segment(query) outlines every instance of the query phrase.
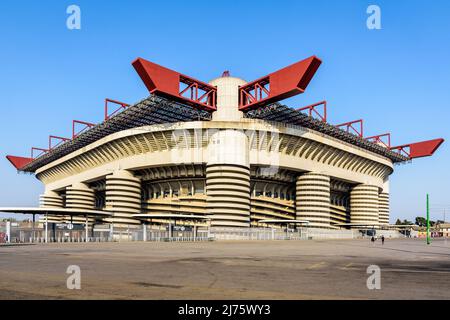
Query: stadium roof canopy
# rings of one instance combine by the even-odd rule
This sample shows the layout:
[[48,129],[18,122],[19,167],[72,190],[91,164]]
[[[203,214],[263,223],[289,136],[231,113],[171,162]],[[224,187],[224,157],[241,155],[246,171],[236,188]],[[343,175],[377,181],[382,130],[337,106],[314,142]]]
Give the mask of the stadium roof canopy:
[[[210,120],[211,114],[207,112],[194,109],[189,106],[168,100],[168,99],[152,95],[145,99],[133,105],[105,121],[88,129],[72,140],[65,142],[35,159],[29,159],[28,163],[21,167],[16,168],[20,171],[33,173],[38,169],[50,163],[113,133],[129,129],[148,125],[186,121],[205,120]],[[7,158],[12,162],[10,156]]]
[[287,106],[276,103],[269,106],[252,111],[250,111],[245,115],[249,118],[257,118],[269,121],[287,123],[301,126],[341,140],[381,155],[390,159],[394,162],[403,162],[409,160],[409,158],[397,152],[395,152],[375,143],[341,129],[333,125],[314,118]]
[[[156,124],[182,122],[201,120],[206,121],[211,120],[211,114],[205,111],[197,110],[187,105],[164,98],[152,95],[147,98],[131,106],[107,120],[88,129],[72,140],[65,142],[35,159],[30,159],[24,166],[16,168],[20,171],[33,173],[38,169],[50,163],[113,133],[133,128]],[[329,124],[313,118],[296,110],[280,104],[274,104],[257,110],[246,112],[246,117],[302,126],[349,143],[389,158],[394,162],[401,162],[408,161],[407,157],[377,144],[366,140]]]
[[[211,120],[211,113],[217,110],[217,88],[211,85],[148,61],[138,57],[132,64],[151,94],[149,97],[131,106],[114,100],[106,99],[105,112],[105,121],[97,125],[74,120],[73,129],[76,121],[87,126],[81,133],[73,134],[72,139],[50,136],[48,149],[33,148],[31,157],[6,156],[18,171],[33,173],[44,166],[113,133],[133,128],[150,125],[201,120],[206,121]],[[309,114],[301,113],[305,108],[295,109],[282,105],[278,101],[303,93],[322,62],[319,58],[312,56],[239,87],[239,110],[244,111],[245,117],[301,126],[346,142],[390,159],[395,163],[401,162],[420,157],[431,156],[443,142],[443,138],[391,147],[390,143],[383,145],[379,144],[380,137],[390,134],[364,138],[362,132],[362,120],[357,120],[336,126],[326,122],[326,115],[320,120]],[[107,108],[108,101],[121,105],[118,112],[108,115]],[[349,131],[349,125],[356,122],[361,122],[361,131],[356,135]],[[51,147],[51,138],[57,138],[62,140],[57,146]],[[44,152],[39,156],[34,158],[33,153],[35,149]],[[342,125],[347,126],[347,130],[341,129]],[[311,108],[321,103],[305,107]],[[369,138],[376,138],[375,142]]]

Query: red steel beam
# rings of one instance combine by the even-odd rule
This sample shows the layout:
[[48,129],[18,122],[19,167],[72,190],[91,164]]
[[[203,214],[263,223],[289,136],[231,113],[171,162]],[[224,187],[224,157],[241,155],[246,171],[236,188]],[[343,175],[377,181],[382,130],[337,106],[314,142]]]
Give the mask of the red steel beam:
[[[308,106],[297,109],[297,111],[303,111],[308,110],[308,113],[310,117],[314,117],[314,115],[318,117],[322,122],[326,122],[327,120],[327,103],[326,101],[322,101]],[[316,109],[320,106],[323,106],[322,113]]]
[[[47,149],[35,147],[32,147],[31,150],[31,159],[33,159],[33,160],[46,153],[50,150]],[[42,152],[35,157],[34,155],[34,151],[40,151]]]
[[420,142],[407,144],[393,147],[389,148],[393,151],[396,151],[401,154],[405,155],[411,159],[432,156],[434,153],[440,146],[445,140],[441,138],[430,140]]
[[5,157],[7,158],[7,160],[18,170],[19,170],[33,161],[33,158],[21,157],[9,155]]
[[[92,127],[96,125],[95,124],[86,122],[85,121],[73,120],[72,125],[72,140],[76,138],[83,132],[87,129]],[[75,131],[76,127],[76,124],[79,124],[84,125],[83,129],[77,132]]]
[[[49,137],[49,146],[48,150],[51,150],[60,145],[61,143],[66,142],[71,140],[72,139],[57,136],[51,135]],[[55,140],[60,141],[55,145],[52,144],[53,140]]]
[[[120,110],[125,109],[130,105],[119,101],[107,98],[105,100],[105,106],[104,113],[105,117],[104,120],[106,121],[113,116],[119,112]],[[114,104],[120,106],[113,111],[114,112],[109,113],[109,104]]]
[[239,109],[242,111],[247,111],[297,95],[303,93],[321,64],[321,60],[315,56],[313,56],[293,64],[249,83],[241,87],[239,94],[240,104]]
[[216,104],[217,88],[206,83],[151,62],[141,58],[137,58],[132,64],[147,88],[151,94],[159,95],[165,97],[171,98],[196,108],[212,112],[216,110]]
[[[360,137],[362,138],[363,136],[363,120],[362,119],[356,120],[344,123],[335,126],[339,128],[346,127],[345,131],[350,132],[350,129]],[[359,123],[359,129],[357,128],[353,125],[357,123]]]
[[[391,137],[390,133],[386,133],[384,134],[377,135],[370,137],[366,137],[365,139],[367,140],[383,146],[388,149],[391,148]],[[383,139],[384,137],[384,141]]]

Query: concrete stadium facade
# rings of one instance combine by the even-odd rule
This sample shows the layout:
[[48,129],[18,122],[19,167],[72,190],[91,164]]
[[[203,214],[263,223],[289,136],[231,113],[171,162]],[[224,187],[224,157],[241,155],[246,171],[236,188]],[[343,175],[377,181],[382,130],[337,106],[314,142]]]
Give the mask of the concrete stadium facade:
[[[312,113],[317,104],[296,110],[277,102],[304,92],[322,61],[313,56],[248,83],[225,72],[221,77],[205,83],[140,58],[134,60],[133,65],[149,91],[150,96],[131,106],[117,101],[105,99],[105,121],[97,125],[77,121],[88,126],[87,130],[76,133],[74,119],[72,139],[50,136],[48,149],[32,148],[31,158],[6,156],[17,170],[34,174],[46,187],[40,198],[40,209],[52,209],[47,222],[76,222],[88,225],[107,223],[111,226],[126,227],[150,224],[163,227],[180,217],[178,224],[224,228],[279,227],[286,223],[307,223],[309,228],[331,229],[377,227],[389,224],[389,178],[396,164],[420,157],[431,156],[444,140],[438,139],[391,147],[390,134],[364,138],[362,119],[336,126],[326,121],[326,101],[321,119],[313,118]],[[108,101],[119,105],[121,112],[108,113]],[[358,121],[362,128],[356,135],[349,131],[350,126]],[[7,212],[38,212],[34,209],[7,208]],[[39,157],[33,157],[34,149],[45,151]],[[60,144],[52,146],[52,137],[62,140]],[[387,144],[380,139],[387,135],[389,139]],[[300,111],[309,109],[309,116]]]
[[[212,120],[171,123],[144,126],[114,133],[42,167],[36,171],[36,176],[45,186],[45,192],[41,197],[41,207],[89,209],[98,209],[113,212],[113,217],[104,220],[118,224],[141,224],[133,215],[141,213],[171,213],[204,215],[211,218],[211,226],[224,227],[262,227],[268,225],[258,221],[269,219],[299,219],[309,221],[309,227],[336,229],[347,223],[389,224],[389,176],[393,171],[393,163],[390,159],[339,140],[300,126],[247,118],[238,109],[238,88],[245,81],[231,77],[222,77],[211,82],[217,89],[217,110],[212,115]],[[164,219],[153,222],[165,223]]]

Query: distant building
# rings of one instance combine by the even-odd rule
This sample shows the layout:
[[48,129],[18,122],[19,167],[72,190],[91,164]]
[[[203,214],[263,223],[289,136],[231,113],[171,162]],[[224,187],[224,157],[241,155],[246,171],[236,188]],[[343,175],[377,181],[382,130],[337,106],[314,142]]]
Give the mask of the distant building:
[[441,235],[439,236],[448,237],[450,236],[450,223],[442,223],[437,225],[436,224],[435,230]]

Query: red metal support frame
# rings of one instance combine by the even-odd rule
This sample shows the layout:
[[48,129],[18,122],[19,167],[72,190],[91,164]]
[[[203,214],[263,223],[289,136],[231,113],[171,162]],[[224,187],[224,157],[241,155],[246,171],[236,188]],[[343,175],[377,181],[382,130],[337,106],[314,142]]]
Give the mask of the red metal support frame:
[[246,111],[256,109],[263,106],[303,93],[321,64],[321,60],[315,56],[311,57],[293,64],[249,83],[239,88],[239,110]]
[[[302,111],[308,110],[308,113],[309,117],[314,117],[314,115],[318,117],[322,122],[327,122],[327,103],[324,99],[324,101],[319,102],[308,106],[297,109],[297,111],[303,112]],[[319,106],[323,106],[322,113],[317,110],[317,106],[318,108]]]
[[[77,120],[73,120],[72,125],[72,140],[76,138],[87,129],[95,126],[95,124],[82,121]],[[75,131],[76,127],[76,124],[79,124],[84,125],[83,129],[77,132]]]
[[[349,132],[351,134],[350,129],[357,135],[362,138],[363,136],[363,119],[358,119],[360,120],[356,120],[340,124],[335,126],[339,128],[346,127],[345,131]],[[359,129],[357,128],[353,125],[357,123],[359,123]]]
[[[33,159],[33,160],[46,153],[50,151],[47,149],[35,147],[32,147],[31,150],[31,159]],[[36,156],[34,156],[34,151],[41,151],[41,153],[40,153]]]
[[400,146],[392,147],[389,149],[409,158],[411,158],[410,147],[410,145],[402,145]]
[[[125,103],[115,100],[107,98],[105,99],[104,120],[106,121],[119,112],[123,109],[125,109],[130,106],[129,104]],[[113,104],[120,106],[112,112],[110,114],[109,112],[109,107],[108,107],[110,103]]]
[[401,145],[399,146],[391,147],[390,150],[395,151],[406,156],[411,159],[432,156],[434,153],[440,146],[445,140],[441,138],[430,140],[420,142]]
[[383,134],[373,136],[364,138],[369,141],[377,144],[389,149],[390,147],[391,149],[391,137],[390,133],[387,133]]
[[30,163],[35,159],[31,158],[21,157],[9,155],[5,157],[7,158],[7,160],[18,170],[19,170]]
[[[60,144],[71,140],[72,139],[57,136],[51,135],[49,137],[49,145],[48,150],[50,150],[50,151],[60,145]],[[54,145],[51,143],[55,140],[60,141],[55,145]]]
[[153,94],[174,99],[179,102],[187,104],[195,108],[211,112],[216,110],[216,103],[217,89],[213,86],[188,76],[184,75],[172,70],[138,57],[132,64],[147,88],[151,94]]

